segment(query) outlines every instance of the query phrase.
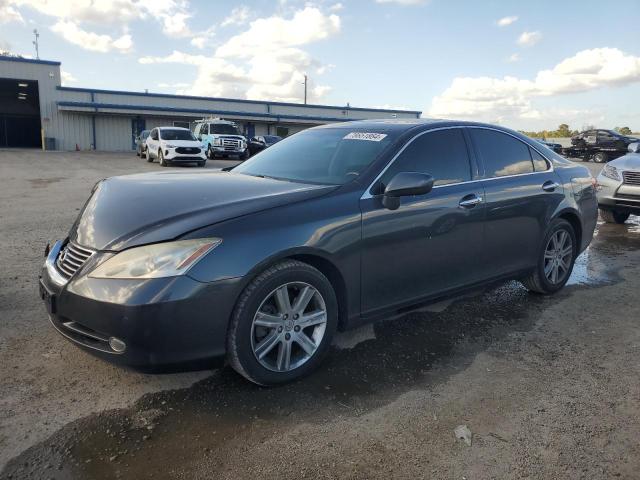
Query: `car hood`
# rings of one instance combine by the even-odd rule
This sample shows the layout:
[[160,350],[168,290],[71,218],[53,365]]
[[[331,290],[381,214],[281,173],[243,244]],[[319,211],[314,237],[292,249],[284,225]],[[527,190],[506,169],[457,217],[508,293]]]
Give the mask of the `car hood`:
[[613,165],[619,170],[627,171],[632,170],[640,172],[640,154],[636,153],[630,153],[609,162],[609,164]]
[[170,144],[168,145],[173,145],[177,147],[202,147],[202,143],[200,141],[194,140],[162,140],[162,141],[164,145]]
[[204,172],[194,173],[172,172],[158,172],[108,178],[97,184],[75,223],[69,235],[71,240],[83,246],[98,250],[119,250],[139,245],[174,239],[190,231],[240,216],[316,197],[334,190],[335,186],[319,186],[258,177],[229,172]]

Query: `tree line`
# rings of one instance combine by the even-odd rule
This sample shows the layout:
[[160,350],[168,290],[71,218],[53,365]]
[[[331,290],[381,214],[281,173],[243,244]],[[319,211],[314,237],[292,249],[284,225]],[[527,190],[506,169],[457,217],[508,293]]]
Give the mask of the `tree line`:
[[[571,130],[568,124],[560,124],[556,130],[526,131],[519,131],[523,134],[534,138],[560,138],[571,137],[581,132],[577,130]],[[614,130],[623,135],[630,135],[634,132],[627,126],[622,127],[615,127]],[[597,128],[594,126],[589,125],[584,127],[582,131],[588,130]]]

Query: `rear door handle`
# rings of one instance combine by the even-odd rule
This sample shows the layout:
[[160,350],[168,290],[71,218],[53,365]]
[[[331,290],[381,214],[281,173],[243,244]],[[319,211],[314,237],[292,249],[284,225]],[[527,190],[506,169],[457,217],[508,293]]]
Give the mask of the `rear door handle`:
[[462,198],[459,202],[459,207],[469,209],[474,207],[478,204],[482,202],[482,197],[481,197],[476,194],[471,194]]
[[560,187],[560,184],[556,182],[549,180],[542,185],[542,189],[547,192],[553,192],[555,189]]

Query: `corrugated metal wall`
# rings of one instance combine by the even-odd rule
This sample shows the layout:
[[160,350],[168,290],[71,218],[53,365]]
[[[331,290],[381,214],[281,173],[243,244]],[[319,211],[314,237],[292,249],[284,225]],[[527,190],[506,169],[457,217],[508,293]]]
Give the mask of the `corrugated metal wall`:
[[[275,134],[278,125],[288,128],[290,134],[321,123],[327,123],[335,119],[402,118],[416,118],[416,112],[373,111],[364,109],[306,105],[283,105],[270,102],[246,102],[233,100],[181,97],[130,92],[116,92],[60,87],[60,65],[55,62],[18,61],[1,56],[0,61],[0,78],[12,78],[38,81],[42,122],[46,137],[56,137],[57,148],[63,150],[73,150],[77,147],[83,150],[92,148],[109,151],[124,151],[132,149],[132,118],[145,118],[147,130],[159,126],[173,126],[174,121],[179,120],[192,122],[207,115],[178,110],[187,109],[214,111],[238,112],[238,118],[228,115],[228,119],[235,120],[241,128],[249,121],[255,126],[255,135]],[[253,120],[243,119],[244,114],[271,114],[275,117]],[[118,109],[97,109],[96,104],[123,107]],[[157,116],[148,110],[139,109],[135,107],[151,107],[158,110]],[[287,119],[286,116],[317,117],[306,119]],[[74,102],[65,106],[58,106],[58,102]],[[278,116],[284,117],[279,124]],[[323,117],[328,120],[318,120]]]

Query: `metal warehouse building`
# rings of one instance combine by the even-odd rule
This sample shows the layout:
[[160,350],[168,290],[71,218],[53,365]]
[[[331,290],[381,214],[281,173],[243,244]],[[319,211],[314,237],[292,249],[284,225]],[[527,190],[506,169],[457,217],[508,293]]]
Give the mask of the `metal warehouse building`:
[[268,134],[285,136],[311,126],[342,121],[377,118],[415,118],[421,116],[419,111],[393,110],[316,105],[234,99],[201,97],[139,92],[103,90],[87,88],[65,87],[61,85],[60,62],[0,56],[0,147],[27,147],[63,150],[92,149],[107,151],[122,151],[134,149],[134,138],[140,131],[158,126],[175,126],[190,127],[196,119],[213,116],[235,121],[247,137]]

